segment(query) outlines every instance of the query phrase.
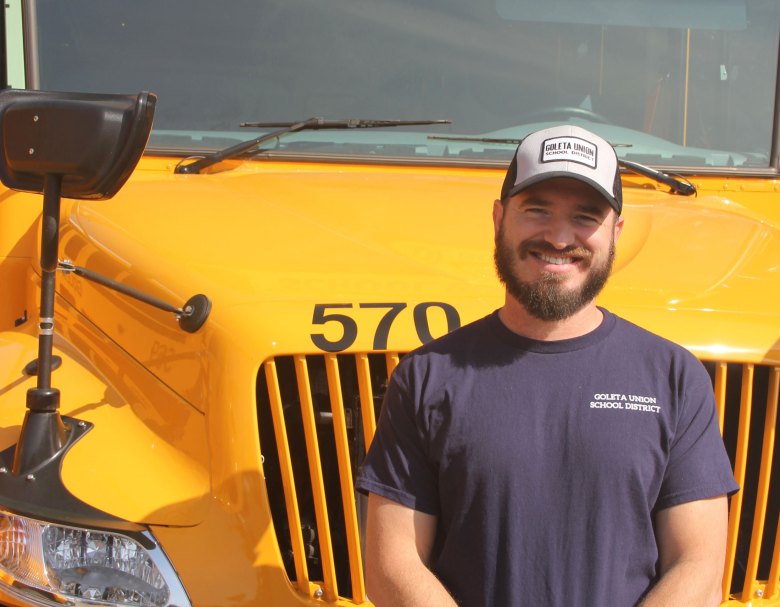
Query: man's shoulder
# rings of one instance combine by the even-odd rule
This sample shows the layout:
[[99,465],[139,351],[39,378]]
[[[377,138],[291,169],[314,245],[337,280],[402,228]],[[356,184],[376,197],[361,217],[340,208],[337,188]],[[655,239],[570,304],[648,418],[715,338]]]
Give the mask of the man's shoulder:
[[399,370],[404,368],[437,365],[447,365],[456,357],[462,365],[462,359],[473,356],[477,359],[484,350],[492,350],[493,339],[496,335],[496,323],[500,322],[497,317],[497,312],[493,313],[464,325],[413,350],[403,357]]
[[441,336],[417,348],[411,353],[423,355],[433,352],[446,352],[456,348],[462,347],[465,343],[478,342],[487,338],[491,335],[495,335],[497,324],[501,322],[498,318],[497,310],[483,317],[468,323]]
[[662,355],[674,358],[684,362],[694,363],[699,366],[699,362],[695,355],[683,346],[671,340],[635,323],[613,313],[609,313],[615,318],[615,326],[611,338],[616,341],[625,343],[630,346],[632,350],[642,353],[653,355]]

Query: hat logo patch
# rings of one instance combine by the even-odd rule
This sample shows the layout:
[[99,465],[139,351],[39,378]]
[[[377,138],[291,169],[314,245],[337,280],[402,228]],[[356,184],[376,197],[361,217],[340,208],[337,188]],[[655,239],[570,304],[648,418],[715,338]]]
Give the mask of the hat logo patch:
[[576,162],[587,166],[594,169],[597,167],[597,146],[591,142],[576,137],[567,136],[548,139],[542,143],[542,148],[541,163],[549,162],[568,161]]

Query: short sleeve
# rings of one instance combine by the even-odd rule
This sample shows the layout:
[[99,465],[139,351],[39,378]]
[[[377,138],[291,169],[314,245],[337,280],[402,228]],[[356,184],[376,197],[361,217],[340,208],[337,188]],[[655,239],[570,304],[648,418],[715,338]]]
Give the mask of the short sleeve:
[[683,376],[684,386],[677,416],[675,432],[671,441],[668,462],[661,489],[656,505],[657,510],[683,503],[735,493],[739,488],[734,480],[732,469],[719,430],[711,381],[700,362],[691,356]]
[[363,493],[373,493],[402,504],[412,509],[434,515],[439,513],[437,474],[427,455],[428,450],[424,434],[424,414],[416,398],[411,392],[406,374],[410,368],[402,363],[393,374],[385,396],[376,432],[357,479],[356,488]]

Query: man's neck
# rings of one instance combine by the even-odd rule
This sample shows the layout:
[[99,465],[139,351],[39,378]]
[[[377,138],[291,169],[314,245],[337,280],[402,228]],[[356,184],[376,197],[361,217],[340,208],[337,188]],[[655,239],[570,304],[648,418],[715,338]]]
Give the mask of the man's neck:
[[518,335],[541,341],[555,341],[582,336],[596,329],[601,323],[603,319],[603,314],[593,301],[568,318],[558,321],[545,321],[530,315],[524,306],[509,296],[507,296],[504,306],[499,311],[499,317],[505,326]]

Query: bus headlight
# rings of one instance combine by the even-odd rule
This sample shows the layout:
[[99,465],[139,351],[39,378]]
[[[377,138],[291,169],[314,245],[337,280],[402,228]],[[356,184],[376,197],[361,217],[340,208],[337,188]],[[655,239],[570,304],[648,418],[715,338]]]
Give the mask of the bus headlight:
[[147,607],[187,606],[189,602],[171,565],[148,531],[143,534],[152,548],[148,549],[131,537],[120,533],[72,527],[37,520],[0,511],[0,579],[5,591],[38,605],[49,605],[61,607],[63,603],[73,605],[94,604]]

